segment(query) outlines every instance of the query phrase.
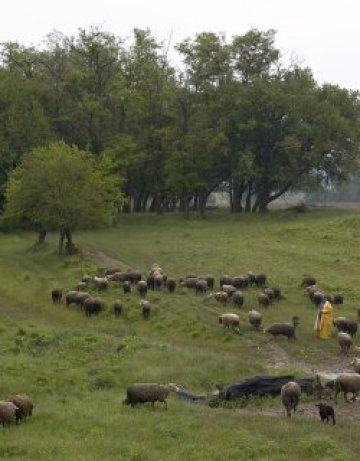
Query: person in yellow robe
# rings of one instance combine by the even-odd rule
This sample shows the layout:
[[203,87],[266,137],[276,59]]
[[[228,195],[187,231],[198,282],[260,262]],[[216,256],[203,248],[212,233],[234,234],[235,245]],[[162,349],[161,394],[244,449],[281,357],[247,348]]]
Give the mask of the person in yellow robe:
[[332,325],[333,308],[331,304],[326,296],[324,296],[320,304],[314,327],[315,332],[317,337],[321,339],[327,339],[330,337]]

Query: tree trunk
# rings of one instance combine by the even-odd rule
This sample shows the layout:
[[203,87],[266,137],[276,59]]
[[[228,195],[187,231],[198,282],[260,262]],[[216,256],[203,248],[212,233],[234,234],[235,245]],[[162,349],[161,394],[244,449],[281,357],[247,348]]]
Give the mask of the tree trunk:
[[204,218],[205,216],[206,205],[208,197],[209,194],[206,192],[204,192],[199,194],[198,201],[199,207],[199,211],[201,218]]
[[232,194],[231,192],[232,198],[232,207],[231,209],[232,213],[240,213],[243,211],[242,202],[242,197],[244,189],[244,185],[243,182],[239,183],[238,181],[233,181],[232,190]]
[[41,229],[39,232],[38,237],[38,244],[41,245],[45,242],[46,234],[47,236],[47,231],[45,229]]
[[59,255],[62,255],[63,253],[64,242],[65,236],[65,232],[62,228],[60,231],[59,238]]
[[77,249],[73,242],[72,237],[72,231],[70,228],[66,228],[65,231],[65,235],[66,239],[65,248],[66,254],[70,255],[75,254],[79,251]]
[[251,211],[251,207],[252,189],[252,184],[250,181],[248,185],[248,190],[246,198],[245,211],[246,213],[250,213]]
[[183,207],[184,218],[187,219],[189,218],[190,212],[190,198],[188,197],[184,197],[183,200]]

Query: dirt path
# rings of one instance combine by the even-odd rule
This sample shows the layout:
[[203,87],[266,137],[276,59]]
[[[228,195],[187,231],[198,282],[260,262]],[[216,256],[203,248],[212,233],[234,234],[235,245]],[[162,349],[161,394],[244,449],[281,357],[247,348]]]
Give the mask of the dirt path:
[[94,251],[83,251],[84,256],[97,264],[102,267],[107,268],[118,268],[122,270],[128,269],[131,265],[124,260],[116,259],[100,251],[92,252]]

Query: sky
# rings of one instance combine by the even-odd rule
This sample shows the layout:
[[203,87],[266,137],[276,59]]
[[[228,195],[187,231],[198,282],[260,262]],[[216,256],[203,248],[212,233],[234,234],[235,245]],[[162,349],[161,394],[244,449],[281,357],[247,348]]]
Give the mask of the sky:
[[285,63],[295,58],[302,66],[309,67],[320,85],[326,82],[350,89],[360,89],[360,0],[176,0],[56,0],[3,0],[0,15],[0,42],[9,41],[16,41],[23,45],[39,46],[46,35],[56,30],[68,35],[76,35],[79,28],[88,29],[91,25],[122,38],[131,37],[133,28],[149,28],[158,41],[168,42],[171,36],[171,44],[179,43],[186,38],[205,31],[225,34],[229,41],[235,35],[242,35],[254,27],[262,31],[276,29],[276,47],[280,50]]

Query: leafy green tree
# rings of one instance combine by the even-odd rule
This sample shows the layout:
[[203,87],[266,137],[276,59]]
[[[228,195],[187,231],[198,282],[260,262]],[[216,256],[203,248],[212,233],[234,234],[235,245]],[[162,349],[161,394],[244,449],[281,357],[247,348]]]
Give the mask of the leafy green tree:
[[119,190],[119,179],[110,174],[108,162],[100,160],[75,147],[68,146],[63,142],[57,142],[45,147],[37,148],[24,155],[22,161],[11,174],[6,190],[7,203],[5,217],[13,222],[23,223],[36,227],[42,236],[48,230],[55,230],[59,232],[59,254],[63,253],[66,240],[65,251],[71,254],[75,249],[72,239],[73,232],[78,229],[96,227],[110,224],[114,215],[123,204],[123,198]]

